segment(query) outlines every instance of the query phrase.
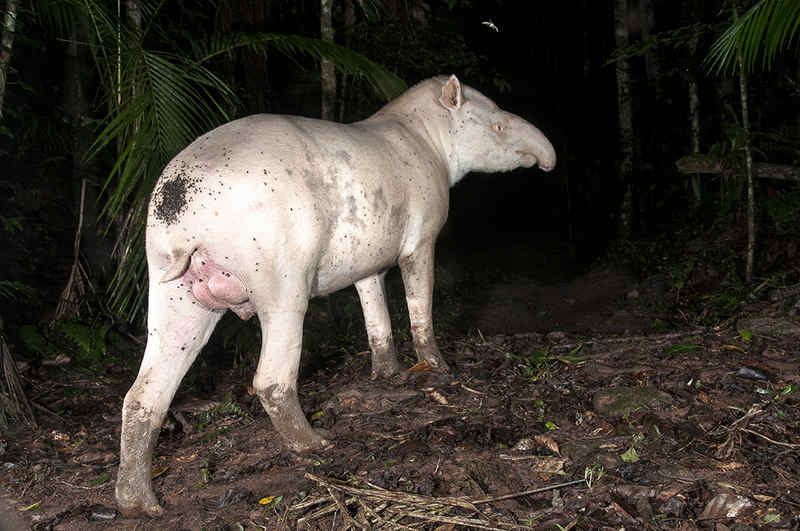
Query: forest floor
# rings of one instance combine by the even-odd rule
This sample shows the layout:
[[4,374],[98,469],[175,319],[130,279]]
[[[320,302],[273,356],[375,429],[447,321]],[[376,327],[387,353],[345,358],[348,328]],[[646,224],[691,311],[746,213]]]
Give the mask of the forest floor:
[[[162,519],[125,519],[116,512],[112,493],[119,457],[120,407],[136,371],[136,360],[111,362],[95,375],[66,366],[34,368],[22,374],[30,396],[37,405],[38,430],[20,424],[0,436],[0,515],[6,510],[6,525],[60,530],[127,529],[713,529],[800,528],[800,325],[778,301],[743,304],[734,318],[712,327],[701,327],[664,301],[671,296],[661,279],[640,282],[612,268],[600,268],[563,283],[545,286],[519,276],[468,290],[442,319],[440,346],[454,373],[448,375],[416,366],[404,378],[372,382],[363,331],[356,348],[345,349],[352,341],[334,336],[310,351],[329,350],[325,363],[307,364],[300,381],[300,399],[313,425],[333,443],[325,452],[300,455],[287,451],[255,396],[247,393],[252,369],[196,367],[212,376],[190,379],[180,389],[156,448],[153,486],[166,511]],[[395,337],[405,366],[412,366],[413,354],[407,331]],[[210,381],[203,391],[190,382]]]

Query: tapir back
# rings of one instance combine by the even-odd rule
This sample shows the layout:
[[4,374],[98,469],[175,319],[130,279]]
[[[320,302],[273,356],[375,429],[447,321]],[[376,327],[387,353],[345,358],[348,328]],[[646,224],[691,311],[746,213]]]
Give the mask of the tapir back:
[[148,231],[148,253],[162,256],[163,264],[172,263],[176,248],[201,247],[211,251],[226,241],[226,251],[212,257],[244,278],[251,276],[246,268],[265,265],[252,257],[264,256],[265,260],[278,261],[287,253],[296,267],[309,267],[315,271],[311,295],[327,294],[395,264],[405,249],[414,249],[420,237],[434,237],[447,217],[447,173],[436,152],[421,142],[415,133],[392,120],[372,119],[348,125],[299,117],[264,114],[232,121],[202,136],[180,153],[164,170],[151,197]]

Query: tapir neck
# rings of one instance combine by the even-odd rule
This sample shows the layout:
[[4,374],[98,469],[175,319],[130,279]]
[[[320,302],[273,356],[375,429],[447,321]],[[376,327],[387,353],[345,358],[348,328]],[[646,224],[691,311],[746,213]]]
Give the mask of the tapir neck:
[[385,135],[390,134],[395,134],[407,137],[412,137],[416,140],[417,148],[427,150],[427,157],[417,157],[422,160],[435,160],[439,164],[435,164],[447,178],[451,187],[467,173],[460,170],[457,158],[446,126],[442,127],[442,120],[449,118],[445,115],[427,118],[425,112],[417,110],[410,112],[405,112],[389,107],[385,107],[360,123],[371,128],[377,133]]

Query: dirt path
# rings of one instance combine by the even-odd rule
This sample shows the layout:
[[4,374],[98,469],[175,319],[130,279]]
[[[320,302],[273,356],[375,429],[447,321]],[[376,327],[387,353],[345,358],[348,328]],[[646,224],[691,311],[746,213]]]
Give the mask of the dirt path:
[[30,525],[29,521],[18,514],[19,503],[9,496],[4,490],[0,489],[0,531],[21,531],[27,529]]

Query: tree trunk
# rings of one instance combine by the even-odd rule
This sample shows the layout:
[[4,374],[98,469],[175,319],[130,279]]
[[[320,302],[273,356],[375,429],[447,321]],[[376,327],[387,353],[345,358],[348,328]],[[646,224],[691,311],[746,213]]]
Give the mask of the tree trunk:
[[[65,57],[64,109],[72,130],[71,140],[72,148],[72,183],[75,194],[77,225],[74,239],[72,268],[56,308],[51,324],[61,319],[77,317],[80,313],[80,304],[85,294],[88,281],[80,261],[82,245],[89,243],[92,248],[96,248],[99,243],[96,228],[97,213],[96,208],[97,198],[96,187],[90,184],[86,172],[84,157],[90,145],[89,131],[86,126],[89,108],[82,81],[85,77],[86,69],[81,57],[81,51],[78,43],[86,41],[86,32],[79,20],[72,24],[69,40],[66,44]],[[88,253],[90,260],[101,253]],[[104,264],[98,264],[101,269]]]
[[[748,94],[747,81],[741,54],[739,50],[737,57],[739,68],[739,81],[742,122],[745,134],[744,148],[746,160],[747,198],[747,222],[748,234],[746,256],[746,267],[745,278],[747,282],[751,282],[753,277],[755,240],[755,214],[754,195],[753,166],[750,133],[749,113],[748,106]],[[738,19],[737,9],[734,2],[734,20]]]
[[[141,8],[137,0],[125,0],[125,13],[127,25],[129,29],[134,35],[135,42],[138,44],[141,34],[143,26],[143,16]],[[138,96],[139,87],[134,84],[131,86],[132,92],[130,97],[134,98]],[[139,126],[139,122],[137,122],[137,130]]]
[[[320,64],[321,74],[321,118],[327,120],[336,120],[336,74],[333,62],[323,57]],[[334,38],[334,33],[332,17],[332,8],[333,0],[320,0],[320,32],[322,40],[333,42]],[[327,297],[328,312],[336,329],[341,329],[342,316],[334,301],[335,294],[331,293]]]
[[[700,141],[701,135],[699,115],[699,99],[697,79],[693,69],[689,74],[688,90],[689,102],[690,136],[691,140],[691,154],[700,154]],[[702,199],[702,192],[700,176],[696,174],[690,178],[696,207]],[[693,57],[696,52],[698,41],[697,34],[691,39],[690,48]],[[692,19],[697,19],[697,8],[692,6]]]
[[[646,75],[648,82],[653,83],[656,91],[660,93],[660,84],[658,80],[660,72],[660,68],[657,55],[654,53],[655,48],[650,48],[644,53],[645,69]],[[647,41],[650,37],[651,31],[655,25],[655,12],[652,0],[641,0],[640,5],[642,20],[642,40]]]
[[[698,89],[696,80],[693,76],[688,83],[689,101],[690,135],[691,141],[691,154],[700,154],[700,140],[699,103]],[[691,184],[695,201],[695,205],[699,204],[702,198],[702,194],[699,175],[695,175],[691,177]]]
[[[343,0],[344,37],[344,45],[348,48],[352,48],[353,33],[356,21],[356,16],[354,0]],[[339,102],[338,121],[344,122],[346,117],[346,106],[349,90],[353,86],[352,79],[348,75],[342,74],[340,78],[341,82],[338,88],[338,98]]]
[[3,105],[7,83],[7,76],[8,66],[10,62],[15,34],[15,26],[18,8],[17,0],[6,0],[6,10],[3,16],[2,28],[0,28],[0,120],[2,120],[3,114]]
[[[633,214],[633,196],[631,179],[632,175],[634,154],[634,143],[629,63],[628,58],[622,57],[616,63],[617,98],[618,104],[618,119],[620,146],[619,180],[623,185],[623,197],[620,209],[619,228],[620,238],[625,239],[631,237]],[[614,12],[615,18],[615,43],[618,50],[627,47],[629,43],[629,30],[627,20],[627,0],[616,0]]]
[[[334,120],[336,114],[335,110],[336,96],[336,74],[333,62],[323,58],[321,61],[321,119]],[[332,16],[332,6],[333,0],[320,0],[320,31],[322,40],[333,42],[334,38],[334,34]]]

